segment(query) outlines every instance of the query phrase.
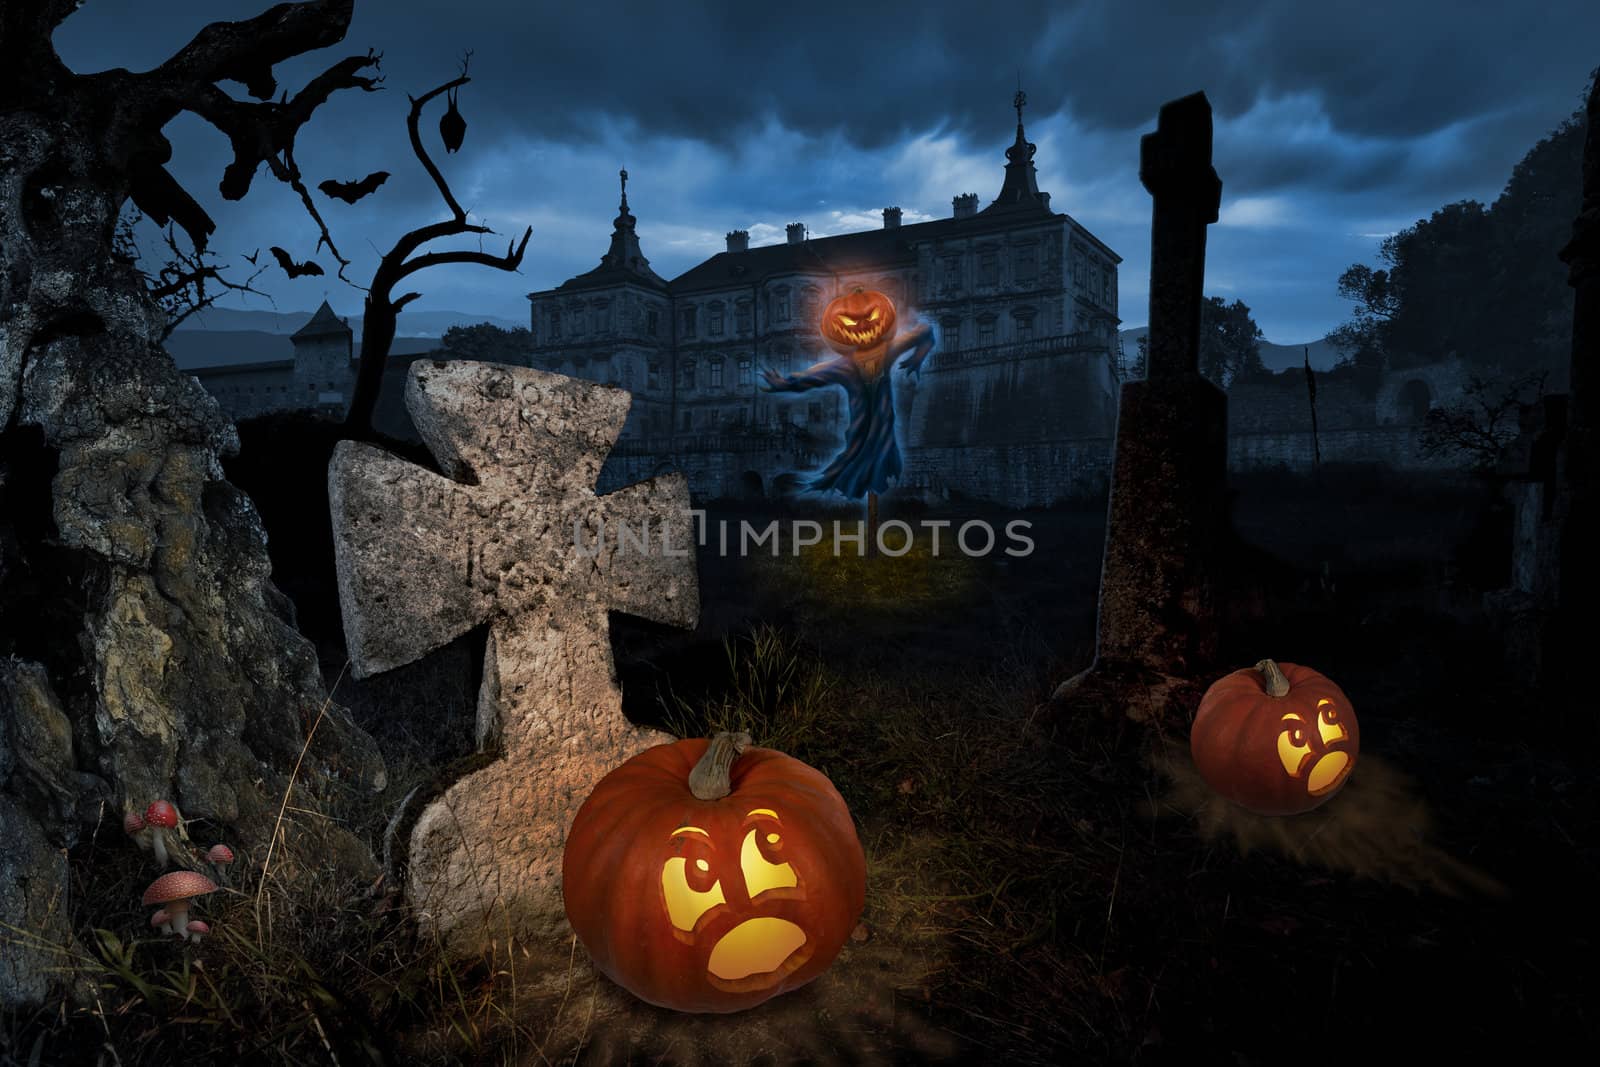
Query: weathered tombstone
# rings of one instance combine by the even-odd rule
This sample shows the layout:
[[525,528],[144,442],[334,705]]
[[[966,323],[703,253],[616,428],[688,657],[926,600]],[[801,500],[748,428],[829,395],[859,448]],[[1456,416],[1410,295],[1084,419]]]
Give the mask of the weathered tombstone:
[[621,429],[631,400],[627,391],[530,369],[481,363],[421,361],[408,374],[405,403],[446,478],[370,446],[345,441],[333,455],[329,477],[341,602],[353,673],[360,678],[408,663],[482,623],[490,626],[477,721],[478,745],[499,758],[456,782],[423,810],[410,836],[406,891],[422,922],[457,956],[477,953],[499,939],[556,934],[565,927],[559,882],[562,843],[575,811],[601,777],[628,758],[671,737],[627,723],[614,674],[606,616],[612,609],[686,627],[696,623],[699,605],[687,485],[673,473],[599,497],[591,487]]
[[1199,340],[1207,226],[1218,219],[1221,183],[1211,163],[1212,133],[1211,108],[1202,92],[1163,105],[1155,132],[1142,137],[1140,179],[1153,198],[1147,378],[1122,385],[1100,593],[1095,663],[1090,670],[1063,685],[1061,697],[1095,674],[1135,672],[1171,677],[1193,676],[1216,655],[1217,628],[1212,589],[1212,570],[1224,527],[1227,455],[1225,394],[1199,373]]
[[1600,586],[1600,564],[1594,556],[1600,539],[1600,496],[1595,489],[1600,470],[1600,435],[1597,431],[1596,373],[1600,370],[1600,79],[1595,80],[1587,102],[1587,129],[1583,161],[1583,195],[1571,242],[1559,253],[1569,268],[1569,283],[1574,289],[1574,319],[1566,429],[1559,455],[1560,483],[1557,499],[1560,546],[1557,614],[1554,637],[1565,646],[1551,649],[1547,661],[1558,670],[1571,665],[1567,677],[1546,677],[1546,683],[1567,689],[1571,725],[1595,730],[1591,695],[1577,683],[1588,654],[1586,636]]

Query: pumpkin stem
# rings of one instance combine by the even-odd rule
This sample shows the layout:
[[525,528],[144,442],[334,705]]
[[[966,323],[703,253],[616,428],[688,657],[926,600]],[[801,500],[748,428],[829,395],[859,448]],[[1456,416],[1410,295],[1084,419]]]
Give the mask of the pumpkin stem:
[[724,732],[713,735],[704,754],[689,774],[688,783],[692,794],[699,800],[716,800],[727,796],[731,791],[730,773],[732,765],[752,742],[751,735],[745,732]]
[[1267,694],[1273,697],[1285,697],[1290,691],[1292,685],[1274,660],[1268,659],[1262,659],[1253,667],[1264,676]]

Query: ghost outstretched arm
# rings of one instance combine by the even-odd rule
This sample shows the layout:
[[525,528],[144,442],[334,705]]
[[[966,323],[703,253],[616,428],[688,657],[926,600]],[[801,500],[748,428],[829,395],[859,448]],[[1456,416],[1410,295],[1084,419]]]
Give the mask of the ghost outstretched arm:
[[908,351],[910,355],[900,363],[906,373],[915,374],[919,372],[923,363],[934,348],[934,337],[931,328],[924,323],[920,323],[895,340],[895,357]]
[[828,385],[846,385],[850,380],[854,365],[842,357],[834,357],[819,362],[796,374],[784,375],[770,369],[764,369],[762,373],[766,392],[801,392]]

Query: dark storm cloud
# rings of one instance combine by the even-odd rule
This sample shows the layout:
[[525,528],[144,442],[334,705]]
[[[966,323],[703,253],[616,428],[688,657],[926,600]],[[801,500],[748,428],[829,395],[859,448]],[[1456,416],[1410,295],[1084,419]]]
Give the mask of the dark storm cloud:
[[[719,248],[723,231],[737,226],[780,239],[784,222],[802,218],[822,233],[863,226],[888,202],[929,217],[947,214],[952,193],[995,194],[1018,72],[1029,96],[1028,133],[1038,143],[1041,184],[1068,211],[1123,252],[1123,319],[1143,322],[1149,201],[1136,181],[1138,139],[1164,101],[1203,87],[1217,111],[1217,164],[1225,182],[1225,214],[1212,249],[1211,276],[1249,301],[1278,340],[1314,336],[1344,316],[1332,282],[1349,261],[1370,257],[1379,237],[1461,197],[1493,199],[1520,155],[1575,107],[1587,73],[1600,59],[1600,4],[1582,0],[1525,3],[1233,0],[1209,2],[844,3],[822,0],[802,5],[361,0],[345,45],[280,66],[281,84],[295,88],[339,55],[372,47],[384,52],[385,94],[337,97],[303,134],[298,156],[310,179],[353,179],[380,167],[394,175],[376,197],[329,213],[359,279],[404,226],[438,217],[438,196],[409,156],[403,124],[406,98],[451,77],[469,48],[473,81],[460,98],[469,127],[465,149],[445,164],[462,202],[506,234],[535,225],[523,280],[468,271],[429,275],[428,303],[522,317],[520,294],[595,265],[615,210],[615,169],[629,166],[647,255],[669,277]],[[56,38],[64,58],[78,70],[157,64],[209,20],[256,15],[268,0],[152,5],[98,0],[71,17]],[[227,144],[196,119],[173,123],[174,171],[219,219],[218,249],[288,242],[307,255],[315,239],[289,195],[263,177],[244,204],[221,204],[214,195]],[[273,290],[290,309],[316,302],[304,287]]]
[[[1541,0],[1533,4],[1351,0],[1324,5],[1269,0],[1158,3],[1040,0],[994,5],[895,2],[871,5],[823,0],[797,5],[718,3],[527,4],[495,0],[361,2],[347,44],[386,51],[399,88],[420,85],[423,71],[447,70],[461,50],[474,49],[478,119],[566,138],[586,138],[595,114],[627,114],[652,131],[729,142],[769,115],[804,133],[837,131],[856,145],[874,148],[941,123],[962,134],[993,130],[1020,72],[1032,104],[1043,114],[1066,108],[1087,123],[1126,128],[1147,124],[1161,101],[1204,87],[1222,114],[1243,114],[1262,96],[1316,93],[1338,129],[1364,136],[1411,137],[1473,116],[1528,104],[1576,106],[1581,80],[1572,74],[1600,61],[1593,46],[1600,24],[1593,0]],[[160,19],[148,17],[149,5],[101,2],[74,18],[116,35],[103,46],[156,61],[179,33],[213,18],[251,14],[262,5],[229,0],[211,4],[171,4]]]

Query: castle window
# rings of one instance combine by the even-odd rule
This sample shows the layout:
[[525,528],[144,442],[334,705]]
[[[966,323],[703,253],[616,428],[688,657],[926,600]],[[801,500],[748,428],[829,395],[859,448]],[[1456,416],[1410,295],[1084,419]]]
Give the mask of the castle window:
[[708,312],[708,331],[710,335],[719,336],[723,333],[724,325],[724,305],[720,302],[714,302],[709,305]]
[[551,340],[559,340],[561,337],[561,314],[559,310],[551,310],[549,313],[549,336]]
[[739,333],[747,333],[751,330],[752,322],[752,310],[750,300],[741,300],[736,305],[736,328]]
[[1015,339],[1019,342],[1028,342],[1034,340],[1034,332],[1035,312],[1033,308],[1019,308],[1013,311]]
[[646,312],[646,333],[650,336],[657,336],[659,332],[659,314],[657,310],[652,308]]
[[609,302],[599,302],[594,309],[595,332],[608,332],[611,328],[611,318]]
[[1038,271],[1037,249],[1033,244],[1017,249],[1015,263],[1015,277],[1018,282],[1031,282],[1036,279]]
[[956,256],[948,256],[943,259],[943,271],[941,281],[943,291],[952,292],[960,288],[960,259]]
[[992,287],[998,284],[998,256],[992,252],[980,256],[978,278],[979,285]]
[[690,337],[696,336],[696,309],[691,306],[683,309],[681,313],[681,332],[683,336]]
[[781,287],[774,291],[775,308],[774,313],[774,319],[779,322],[789,322],[791,313],[790,304],[790,290],[786,287]]
[[723,384],[723,362],[720,360],[715,360],[708,363],[709,373],[708,387],[712,389],[720,389]]
[[808,285],[800,292],[798,312],[803,322],[809,322],[815,313],[820,296],[820,291],[817,287]]
[[692,390],[696,388],[696,363],[691,360],[682,364],[680,371],[680,388],[686,390]]
[[660,382],[659,375],[661,366],[659,362],[651,361],[647,367],[647,386],[649,390],[657,390],[660,386]]
[[978,319],[978,335],[977,342],[979,347],[986,347],[995,344],[995,316],[985,314]]
[[681,429],[686,432],[693,430],[693,412],[686,410],[682,412],[681,425]]
[[1109,307],[1112,303],[1112,282],[1113,274],[1109,267],[1103,267],[1101,271],[1101,296],[1103,305]]
[[952,352],[960,350],[961,319],[954,317],[947,317],[940,320],[939,346],[945,350]]
[[745,386],[751,385],[753,381],[752,372],[752,360],[747,357],[738,359],[738,386]]

